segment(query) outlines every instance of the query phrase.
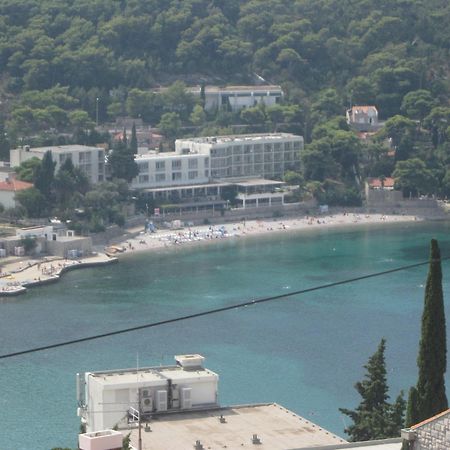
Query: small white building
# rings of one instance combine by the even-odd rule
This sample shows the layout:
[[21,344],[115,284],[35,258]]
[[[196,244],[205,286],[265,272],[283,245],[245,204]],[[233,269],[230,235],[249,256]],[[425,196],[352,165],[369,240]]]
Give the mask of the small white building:
[[126,427],[130,418],[137,413],[141,415],[142,421],[155,415],[170,412],[200,409],[218,406],[218,375],[203,367],[204,358],[200,355],[175,355],[176,365],[170,366],[151,367],[97,372],[90,372],[77,374],[78,414],[85,425],[88,433],[115,427]]
[[15,179],[15,176],[11,176],[0,182],[0,203],[6,208],[13,208],[17,206],[16,193],[33,187],[33,184]]
[[[276,85],[255,85],[253,86],[228,86],[224,87],[212,86],[205,86],[204,91],[204,97],[205,103],[204,108],[209,111],[224,108],[229,108],[233,111],[237,111],[247,107],[252,107],[259,103],[263,103],[267,106],[271,106],[279,102],[283,96],[283,92],[280,86]],[[199,86],[187,88],[188,92],[196,96],[200,97],[202,88]]]
[[57,172],[66,159],[71,159],[74,166],[82,170],[86,175],[91,183],[95,184],[99,182],[105,181],[105,150],[102,148],[79,145],[69,145],[32,148],[26,145],[20,148],[10,149],[10,161],[11,167],[17,167],[23,162],[34,157],[42,160],[46,152],[49,151],[52,153],[52,160],[56,163],[55,172]]

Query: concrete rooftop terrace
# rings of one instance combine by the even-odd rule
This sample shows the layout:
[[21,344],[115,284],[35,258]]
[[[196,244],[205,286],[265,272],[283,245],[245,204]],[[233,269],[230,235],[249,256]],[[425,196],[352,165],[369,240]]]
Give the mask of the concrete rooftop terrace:
[[105,372],[91,372],[89,375],[99,383],[105,386],[116,386],[121,384],[140,383],[152,383],[169,379],[176,381],[186,380],[194,378],[197,379],[204,379],[218,377],[215,373],[202,367],[190,368],[184,368],[180,366],[162,366],[160,367],[153,367],[138,369],[128,369]]
[[[279,450],[345,444],[346,441],[277,404],[258,404],[220,408],[203,411],[174,413],[154,418],[149,424],[152,432],[145,432],[145,423],[142,428],[142,450],[192,449],[198,439],[205,449],[242,449]],[[131,436],[131,444],[138,449],[138,429],[133,429]],[[256,445],[252,443],[252,437],[255,433],[260,439],[262,444]],[[225,423],[221,423],[219,419],[222,414],[225,419]]]
[[260,134],[252,134],[234,135],[198,137],[181,139],[177,139],[177,142],[193,142],[200,143],[221,144],[235,142],[257,142],[263,140],[278,140],[290,138],[304,139],[300,136],[289,133],[262,133]]

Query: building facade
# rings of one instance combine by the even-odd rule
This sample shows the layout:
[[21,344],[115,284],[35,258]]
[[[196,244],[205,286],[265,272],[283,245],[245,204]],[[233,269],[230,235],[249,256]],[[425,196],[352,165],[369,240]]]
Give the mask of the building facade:
[[[278,103],[283,98],[283,92],[280,86],[276,85],[262,85],[260,86],[228,86],[224,87],[212,86],[205,86],[204,91],[204,108],[209,111],[223,108],[238,111],[244,108],[252,107],[259,103],[263,103],[267,106],[271,106]],[[202,96],[202,88],[199,86],[191,88],[188,88],[187,91],[196,96]]]
[[145,155],[136,155],[136,161],[139,167],[139,174],[132,182],[132,188],[159,188],[186,185],[194,185],[232,178],[253,178],[257,177],[266,178],[282,178],[287,170],[297,170],[300,166],[300,155],[304,145],[303,137],[285,133],[270,133],[266,134],[256,134],[180,139],[175,141],[175,151],[170,153],[161,153],[151,152]]
[[42,160],[46,152],[49,151],[52,153],[52,160],[56,163],[55,172],[57,172],[66,159],[71,159],[74,166],[77,167],[85,173],[91,183],[94,184],[105,181],[105,151],[103,148],[91,147],[80,145],[65,145],[63,146],[53,146],[33,148],[26,146],[19,148],[10,150],[10,161],[11,167],[17,167],[23,162],[34,157]]

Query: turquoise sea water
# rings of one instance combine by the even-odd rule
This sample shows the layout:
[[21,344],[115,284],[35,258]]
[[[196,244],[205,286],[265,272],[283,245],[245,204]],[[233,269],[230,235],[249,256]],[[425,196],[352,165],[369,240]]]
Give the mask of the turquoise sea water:
[[[339,406],[353,408],[360,401],[352,385],[364,375],[363,367],[383,336],[387,339],[388,382],[393,397],[417,381],[416,357],[427,266],[290,298],[122,335],[0,361],[0,449],[14,449],[47,450],[55,446],[75,447],[79,421],[76,416],[75,373],[81,371],[134,367],[139,354],[139,366],[172,363],[174,354],[198,352],[206,356],[206,366],[220,374],[220,401],[224,405],[258,402],[277,402],[341,436],[346,419],[338,411]],[[116,265],[67,273],[60,283],[30,290],[25,296],[4,300],[0,305],[0,349],[5,353],[150,322],[162,320],[247,300],[301,289],[427,260],[430,237],[438,237],[443,256],[450,255],[450,226],[446,223],[413,224],[404,225],[369,226],[346,230],[314,230],[301,234],[285,234],[255,239],[230,239],[199,248],[179,248],[174,251],[128,257]],[[443,262],[444,292],[447,299],[447,317],[450,317],[450,263]]]

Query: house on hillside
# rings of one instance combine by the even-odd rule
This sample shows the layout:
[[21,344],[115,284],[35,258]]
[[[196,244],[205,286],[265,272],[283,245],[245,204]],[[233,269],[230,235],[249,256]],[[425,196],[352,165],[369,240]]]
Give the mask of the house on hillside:
[[3,181],[0,182],[0,203],[6,208],[13,208],[17,206],[16,197],[17,192],[31,188],[34,184],[15,179],[14,176],[11,175]]
[[403,429],[401,432],[401,436],[409,445],[408,450],[448,450],[450,447],[450,409],[448,409],[436,415],[407,429]]
[[372,105],[366,106],[354,106],[346,111],[346,115],[347,123],[354,129],[359,132],[366,132],[377,131],[381,126],[378,120],[378,112],[376,107]]

